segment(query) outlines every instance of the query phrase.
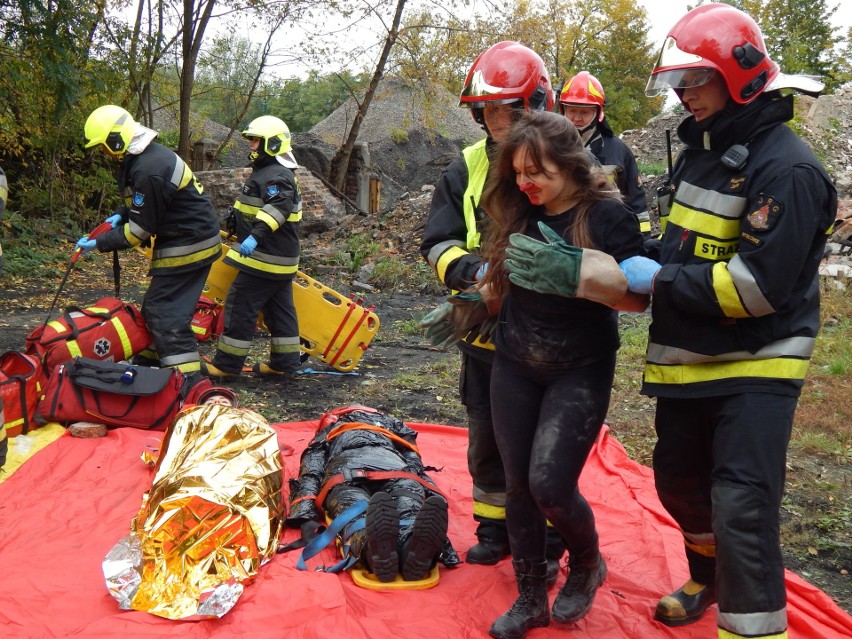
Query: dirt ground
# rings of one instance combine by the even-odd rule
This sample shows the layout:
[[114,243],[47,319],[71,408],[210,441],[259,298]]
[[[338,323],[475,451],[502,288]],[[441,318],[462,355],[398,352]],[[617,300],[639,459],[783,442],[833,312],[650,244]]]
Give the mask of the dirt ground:
[[[369,305],[373,305],[382,325],[353,373],[343,375],[311,357],[302,367],[311,370],[288,382],[261,380],[249,374],[229,385],[237,391],[243,404],[254,408],[272,422],[313,420],[329,409],[354,403],[371,406],[408,421],[439,423],[464,426],[464,411],[457,394],[458,353],[435,350],[416,330],[416,321],[444,299],[437,289],[362,292],[351,289],[352,274],[309,274],[345,295],[356,292]],[[788,460],[788,486],[782,513],[785,560],[787,567],[828,593],[846,612],[852,611],[852,552],[848,500],[852,483],[848,460],[792,450]],[[65,265],[59,266],[54,280],[5,281],[0,293],[0,352],[23,349],[26,334],[45,321],[46,312],[57,290]],[[653,403],[638,393],[638,380],[632,379],[615,387],[607,423],[634,459],[648,465],[653,444]],[[57,302],[52,318],[66,306],[91,304],[101,296],[113,294],[110,262],[106,256],[87,256],[71,274]],[[144,289],[144,262],[132,254],[123,255],[122,300],[140,303]],[[846,497],[846,520],[824,520],[837,493],[826,488],[839,486]],[[262,358],[267,344],[262,333],[257,336],[250,361]],[[415,237],[397,235],[396,242],[416,246]],[[202,353],[212,356],[212,344],[202,344]],[[619,371],[635,379],[637,371]]]

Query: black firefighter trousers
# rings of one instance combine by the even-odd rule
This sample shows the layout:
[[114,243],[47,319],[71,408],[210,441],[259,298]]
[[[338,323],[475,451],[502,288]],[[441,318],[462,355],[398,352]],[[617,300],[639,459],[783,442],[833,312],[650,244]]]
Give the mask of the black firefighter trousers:
[[780,612],[786,609],[783,560],[779,536],[779,511],[784,488],[786,455],[798,397],[762,392],[752,392],[725,396],[689,399],[657,398],[656,425],[658,438],[653,457],[656,488],[662,503],[684,532],[691,579],[700,583],[715,584],[720,615]]
[[200,359],[195,336],[191,328],[191,322],[211,266],[209,265],[189,271],[153,275],[143,300],[141,311],[153,340],[154,347],[161,366],[177,368],[188,374],[200,370]]

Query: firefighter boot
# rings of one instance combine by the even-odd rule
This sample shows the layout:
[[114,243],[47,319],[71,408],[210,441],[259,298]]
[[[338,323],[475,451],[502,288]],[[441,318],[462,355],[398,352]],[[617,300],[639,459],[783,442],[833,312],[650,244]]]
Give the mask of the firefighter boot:
[[371,498],[366,513],[366,529],[368,556],[368,561],[373,573],[382,582],[389,582],[394,580],[399,570],[398,547],[399,523],[399,514],[391,495],[385,492],[377,492]]
[[698,583],[690,579],[685,585],[675,592],[660,599],[656,607],[654,618],[667,626],[680,626],[689,624],[698,620],[703,614],[716,600],[713,586]]
[[492,521],[484,521],[479,524],[477,532],[478,543],[471,547],[467,554],[466,561],[471,564],[494,565],[510,554],[510,547],[504,520],[497,524]]
[[448,521],[448,511],[447,502],[441,496],[431,495],[423,504],[414,521],[412,534],[403,546],[401,554],[401,571],[403,579],[407,581],[414,581],[423,579],[436,562],[436,558],[447,533]]
[[211,363],[206,363],[202,370],[209,378],[219,381],[226,379],[239,377],[240,373],[238,372],[228,372],[220,369]]
[[568,578],[555,599],[552,610],[552,617],[554,621],[561,623],[571,623],[577,621],[587,614],[591,607],[597,591],[607,576],[607,567],[596,545],[592,550],[584,553],[577,557],[569,556],[568,566],[569,570]]
[[252,369],[253,372],[260,377],[283,379],[281,380],[293,379],[295,376],[295,372],[281,371],[274,369],[268,363],[255,363]]
[[518,639],[524,637],[529,629],[548,626],[550,618],[546,579],[547,579],[547,561],[535,562],[524,560],[513,560],[513,567],[515,572],[519,595],[510,609],[493,623],[489,631],[490,636],[496,639]]

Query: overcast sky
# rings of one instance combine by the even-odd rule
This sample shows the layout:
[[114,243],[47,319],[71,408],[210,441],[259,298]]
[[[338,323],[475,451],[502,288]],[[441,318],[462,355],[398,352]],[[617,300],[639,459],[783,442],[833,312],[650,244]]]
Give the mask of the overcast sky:
[[[696,5],[697,1],[688,2],[684,0],[637,0],[646,10],[651,28],[649,39],[655,43],[657,49],[661,48],[664,38],[670,29],[687,11],[687,4]],[[840,6],[833,16],[834,27],[840,27],[843,31],[837,35],[845,35],[846,30],[852,25],[852,3],[847,0],[828,0],[827,5],[839,4]]]

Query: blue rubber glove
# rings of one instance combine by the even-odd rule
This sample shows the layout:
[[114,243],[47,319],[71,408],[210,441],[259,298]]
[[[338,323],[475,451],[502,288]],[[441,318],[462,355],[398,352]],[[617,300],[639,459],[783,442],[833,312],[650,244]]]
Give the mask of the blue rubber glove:
[[97,244],[96,240],[88,238],[88,235],[81,237],[78,241],[76,245],[77,249],[81,250],[84,255],[96,248]]
[[661,266],[658,262],[643,256],[634,256],[619,263],[619,267],[627,278],[628,284],[628,290],[642,294],[649,294],[653,292],[653,282],[655,277]]
[[477,282],[481,280],[486,275],[488,270],[488,266],[489,266],[487,261],[482,261],[477,271],[475,278]]
[[240,246],[239,252],[242,257],[248,257],[253,253],[257,246],[257,239],[252,235],[248,235],[242,242]]
[[105,222],[109,222],[113,229],[122,223],[122,217],[120,213],[115,213],[106,219]]

